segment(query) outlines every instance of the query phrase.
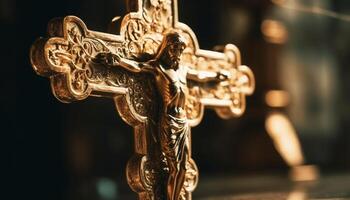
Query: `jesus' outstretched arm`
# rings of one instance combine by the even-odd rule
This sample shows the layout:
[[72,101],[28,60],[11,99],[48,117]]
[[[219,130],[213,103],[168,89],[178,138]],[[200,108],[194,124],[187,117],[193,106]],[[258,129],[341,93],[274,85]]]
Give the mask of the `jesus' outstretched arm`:
[[230,78],[231,74],[227,71],[211,72],[213,71],[200,71],[192,69],[188,69],[187,72],[187,78],[194,81],[203,83],[208,82],[218,82],[225,81]]
[[151,66],[147,63],[143,62],[139,62],[123,58],[116,54],[110,53],[101,53],[96,56],[95,62],[102,63],[106,65],[114,67],[115,66],[120,66],[124,68],[129,71],[134,72],[148,71],[152,71],[152,66]]

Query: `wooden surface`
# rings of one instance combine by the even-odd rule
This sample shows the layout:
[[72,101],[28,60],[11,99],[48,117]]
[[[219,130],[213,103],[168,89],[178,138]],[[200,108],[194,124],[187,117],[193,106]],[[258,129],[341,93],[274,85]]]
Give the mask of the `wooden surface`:
[[[205,177],[201,177],[198,187],[193,194],[193,199],[196,200],[350,200],[350,173],[334,173],[332,174],[321,174],[320,180],[305,182],[294,182],[289,180],[287,176],[282,174],[254,175],[244,175],[240,176],[220,174],[220,175]],[[137,198],[133,195],[121,195],[119,199],[128,200],[133,200]]]
[[194,199],[201,200],[322,200],[350,200],[350,174],[332,174],[328,175],[321,175],[320,179],[316,181],[302,182],[296,182],[290,181],[287,177],[276,175],[269,175],[263,176],[259,175],[255,176],[243,176],[239,177],[229,176],[220,176],[203,178],[198,186],[198,188],[194,194]]

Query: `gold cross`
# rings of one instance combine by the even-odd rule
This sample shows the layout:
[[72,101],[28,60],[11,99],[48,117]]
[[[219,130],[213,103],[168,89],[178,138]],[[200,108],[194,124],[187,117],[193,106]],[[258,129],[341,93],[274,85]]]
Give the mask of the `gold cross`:
[[140,200],[149,200],[153,199],[162,200],[190,200],[198,180],[198,170],[195,163],[191,157],[191,139],[190,128],[199,124],[203,116],[204,106],[214,109],[221,118],[239,117],[245,110],[245,96],[252,94],[255,84],[253,73],[248,67],[241,65],[239,49],[230,43],[224,47],[223,52],[217,52],[200,49],[195,34],[188,26],[178,21],[177,6],[177,0],[127,0],[129,12],[121,21],[120,34],[110,34],[88,30],[85,24],[78,17],[68,16],[62,19],[54,19],[48,24],[48,38],[39,38],[33,45],[31,49],[31,59],[32,65],[37,74],[50,78],[52,90],[57,99],[66,103],[84,99],[89,96],[108,97],[113,98],[120,116],[130,125],[134,128],[135,152],[127,166],[127,177],[130,187],[137,193]]

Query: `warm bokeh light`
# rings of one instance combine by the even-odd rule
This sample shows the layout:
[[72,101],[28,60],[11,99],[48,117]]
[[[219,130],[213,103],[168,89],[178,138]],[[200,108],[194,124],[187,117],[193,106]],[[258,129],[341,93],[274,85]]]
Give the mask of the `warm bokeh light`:
[[261,30],[264,36],[264,39],[268,42],[277,44],[281,44],[286,42],[288,38],[288,33],[286,28],[283,23],[280,22],[276,20],[267,19],[263,21],[261,26]]
[[319,170],[317,166],[313,165],[303,165],[301,166],[294,166],[290,171],[289,177],[294,181],[313,181],[318,179],[319,177]]
[[281,90],[271,90],[267,92],[265,96],[265,100],[268,106],[273,107],[284,107],[288,105],[290,101],[290,96],[288,92]]
[[303,191],[295,190],[297,191],[292,191],[288,196],[286,200],[306,200],[307,198],[307,196],[305,192]]
[[279,153],[289,166],[296,166],[304,164],[304,159],[299,141],[295,130],[293,126],[290,121],[285,114],[274,112],[268,116],[265,122],[265,126],[268,133],[273,140],[276,148]]

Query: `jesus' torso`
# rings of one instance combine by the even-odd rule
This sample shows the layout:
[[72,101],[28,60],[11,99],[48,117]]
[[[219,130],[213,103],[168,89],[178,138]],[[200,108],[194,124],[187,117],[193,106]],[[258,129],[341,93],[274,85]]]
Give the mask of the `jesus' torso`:
[[160,64],[156,76],[156,81],[159,93],[163,101],[164,111],[165,113],[178,118],[186,118],[185,107],[186,96],[187,90],[187,83],[186,78],[187,72],[186,67],[180,66],[176,69],[168,68],[170,69],[163,68]]

